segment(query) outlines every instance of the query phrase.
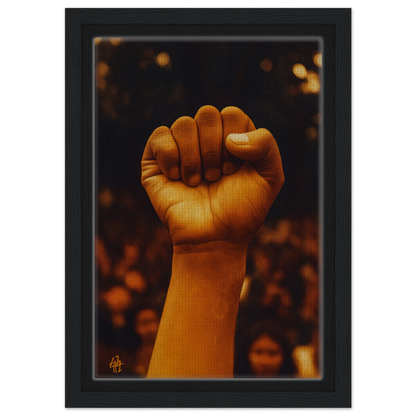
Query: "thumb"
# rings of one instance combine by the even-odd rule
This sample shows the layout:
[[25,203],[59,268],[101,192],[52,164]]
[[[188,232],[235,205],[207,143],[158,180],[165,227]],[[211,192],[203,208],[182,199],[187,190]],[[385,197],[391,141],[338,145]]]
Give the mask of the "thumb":
[[262,177],[271,185],[273,189],[279,191],[283,184],[284,180],[284,176],[280,153],[276,142],[272,134],[267,129],[261,128],[250,132],[239,134],[229,134],[226,139],[226,147],[229,152],[242,160],[249,161],[254,168],[258,173]]

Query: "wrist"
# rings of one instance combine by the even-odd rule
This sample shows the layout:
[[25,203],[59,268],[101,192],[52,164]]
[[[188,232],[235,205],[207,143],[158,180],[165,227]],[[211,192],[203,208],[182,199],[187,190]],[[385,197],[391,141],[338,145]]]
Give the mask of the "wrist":
[[233,377],[233,357],[235,324],[242,285],[245,276],[246,254],[246,247],[224,242],[212,242],[203,244],[174,247],[172,266],[172,276],[149,372],[148,378]]
[[183,244],[174,246],[173,251],[172,270],[181,270],[180,276],[183,277],[189,275],[193,280],[196,276],[209,282],[212,280],[216,281],[220,278],[241,280],[245,276],[247,244],[239,244],[223,241],[215,241],[201,244]]
[[219,241],[213,241],[201,243],[196,243],[174,244],[173,251],[174,255],[177,254],[207,253],[212,253],[214,256],[217,253],[223,253],[230,256],[237,257],[245,257],[247,249],[248,242],[244,242],[238,243],[227,241],[217,240]]

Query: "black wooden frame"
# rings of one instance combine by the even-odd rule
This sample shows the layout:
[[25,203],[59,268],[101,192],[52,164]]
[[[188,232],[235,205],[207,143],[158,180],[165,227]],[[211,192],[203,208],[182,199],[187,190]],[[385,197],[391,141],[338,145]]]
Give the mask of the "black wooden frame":
[[[66,276],[66,407],[351,407],[351,9],[66,9]],[[92,269],[93,225],[92,163],[93,157],[92,134],[92,52],[93,38],[97,36],[130,36],[134,35],[229,36],[320,36],[324,43],[324,111],[323,216],[324,334],[323,339],[325,372],[322,380],[184,380],[98,381],[92,379]]]

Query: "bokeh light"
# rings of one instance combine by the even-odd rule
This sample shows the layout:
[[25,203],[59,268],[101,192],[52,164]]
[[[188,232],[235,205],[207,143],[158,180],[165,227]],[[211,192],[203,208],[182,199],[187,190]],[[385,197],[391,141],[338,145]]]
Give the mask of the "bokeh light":
[[318,94],[320,91],[320,87],[321,87],[319,75],[316,72],[312,71],[307,71],[306,82],[302,83],[301,86],[302,92],[306,94]]
[[271,60],[269,59],[265,59],[261,61],[260,66],[262,70],[267,72],[271,70],[273,68],[273,64]]
[[122,38],[110,38],[110,42],[113,46],[117,46],[118,45],[122,42]]
[[304,65],[298,63],[294,65],[293,65],[292,69],[295,76],[301,79],[305,79],[307,77],[308,73]]
[[156,60],[157,65],[163,68],[170,67],[171,61],[169,54],[165,52],[162,52],[157,55]]
[[321,67],[322,67],[322,53],[318,51],[313,55],[313,60],[316,66]]

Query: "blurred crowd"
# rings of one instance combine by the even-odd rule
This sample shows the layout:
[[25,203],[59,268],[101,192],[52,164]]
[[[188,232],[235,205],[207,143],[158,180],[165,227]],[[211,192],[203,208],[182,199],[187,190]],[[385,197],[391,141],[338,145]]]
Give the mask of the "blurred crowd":
[[[275,219],[265,223],[250,243],[247,255],[247,272],[242,289],[236,331],[234,377],[285,377],[320,378],[320,370],[320,265],[319,225],[317,217],[303,217]],[[169,234],[158,220],[143,210],[143,203],[126,191],[114,192],[107,188],[99,192],[95,246],[96,263],[95,284],[96,311],[95,316],[95,377],[145,377],[149,364],[169,284],[171,271],[172,247]],[[122,363],[122,374],[115,374],[109,364],[116,355]]]

